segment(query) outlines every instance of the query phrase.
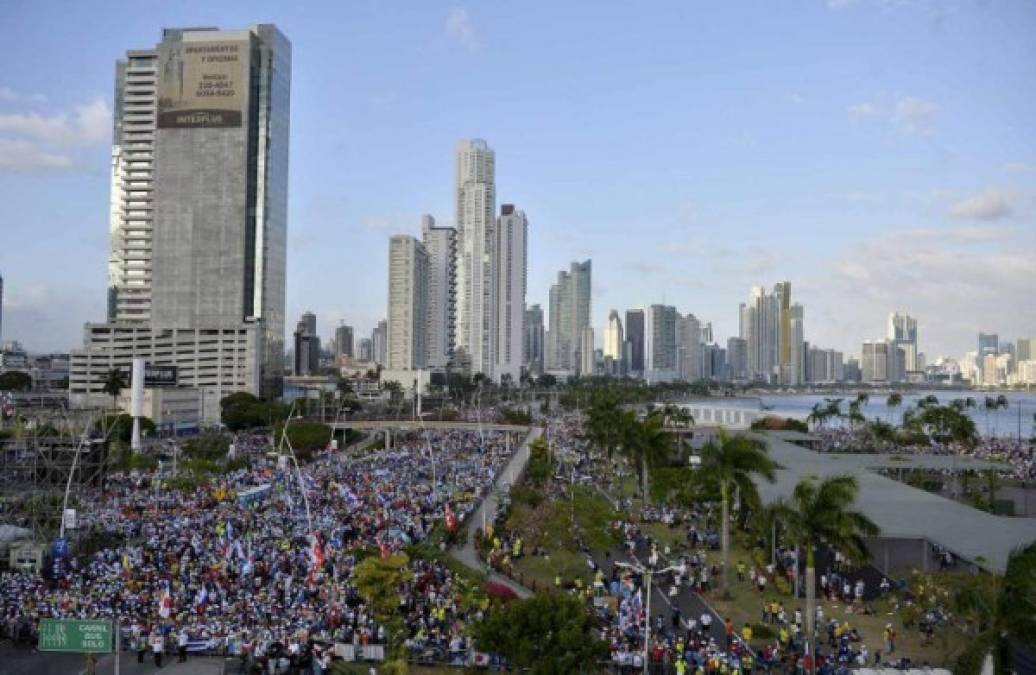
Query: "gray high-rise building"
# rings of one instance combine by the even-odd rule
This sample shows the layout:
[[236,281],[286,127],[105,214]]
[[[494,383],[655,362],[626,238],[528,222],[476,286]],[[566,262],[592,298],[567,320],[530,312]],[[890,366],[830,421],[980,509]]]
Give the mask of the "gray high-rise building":
[[397,235],[390,238],[389,247],[388,314],[387,331],[387,369],[391,371],[417,370],[425,367],[427,352],[427,317],[428,257],[422,243],[414,237],[406,235]]
[[528,307],[525,312],[525,340],[524,347],[526,367],[529,373],[542,373],[544,365],[544,341],[545,335],[543,311],[539,304],[535,304]]
[[375,363],[384,366],[387,364],[387,320],[380,320],[372,332],[372,358]]
[[433,368],[444,368],[452,362],[455,340],[456,274],[457,239],[455,228],[436,226],[434,217],[426,214],[422,218],[422,242],[428,257],[428,284],[426,340],[427,348],[426,365]]
[[576,371],[582,365],[581,353],[583,329],[590,326],[592,260],[587,260],[581,263],[573,262],[569,271],[559,271],[556,284],[550,287],[549,326],[546,337],[547,347],[547,368],[551,370]]
[[727,341],[727,357],[728,375],[731,380],[745,380],[748,376],[748,355],[747,342],[744,338],[734,337],[730,337]]
[[889,315],[887,333],[887,339],[895,343],[897,347],[903,351],[906,371],[911,372],[919,371],[917,339],[917,320],[908,315],[894,312]]
[[320,341],[316,331],[316,316],[311,312],[304,312],[298,322],[294,334],[294,375],[313,375],[319,372],[320,354],[321,350]]
[[489,374],[495,382],[502,382],[506,379],[517,385],[520,380],[524,360],[525,316],[525,304],[527,285],[527,253],[528,221],[524,212],[509,204],[503,204],[495,228],[493,246],[493,279],[491,301],[490,339],[492,362]]
[[998,334],[991,334],[979,333],[978,338],[978,357],[980,359],[989,354],[998,354],[1000,350]]
[[702,324],[692,313],[683,317],[677,316],[676,329],[677,365],[678,376],[681,380],[690,381],[697,381],[703,377],[703,356],[702,345],[704,341]]
[[358,360],[365,363],[373,361],[373,353],[372,340],[369,338],[361,338],[358,343],[357,356]]
[[347,357],[354,357],[354,348],[353,327],[343,324],[336,327],[335,332],[334,345],[336,358]]
[[672,381],[678,377],[677,325],[677,313],[675,307],[663,305],[652,305],[644,310],[645,321],[644,330],[644,377],[650,384]]
[[629,359],[629,370],[631,374],[641,376],[644,370],[644,311],[640,309],[626,310],[625,319],[625,326],[626,340],[629,345],[630,354]]
[[[241,30],[206,28],[166,29],[155,48],[129,51],[116,65],[111,181],[108,324],[87,324],[83,353],[73,353],[69,391],[74,405],[100,395],[102,368],[121,367],[125,360],[141,356],[154,365],[201,364],[180,370],[180,384],[202,388],[211,402],[237,390],[270,397],[280,395],[284,346],[291,44],[274,25],[262,24]],[[221,345],[220,351],[235,363],[198,358],[199,345],[213,335],[234,336],[234,345]],[[135,345],[133,353],[105,354],[108,337],[116,332],[125,336],[114,342]],[[163,343],[173,334],[198,336],[193,345],[179,338],[171,351]]]

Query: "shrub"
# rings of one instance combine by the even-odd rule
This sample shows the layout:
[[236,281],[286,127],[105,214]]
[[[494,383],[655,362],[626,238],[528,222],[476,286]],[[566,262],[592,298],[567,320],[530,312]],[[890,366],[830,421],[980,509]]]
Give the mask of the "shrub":
[[753,638],[762,641],[766,641],[774,639],[776,636],[775,632],[771,626],[767,624],[757,624],[752,625]]

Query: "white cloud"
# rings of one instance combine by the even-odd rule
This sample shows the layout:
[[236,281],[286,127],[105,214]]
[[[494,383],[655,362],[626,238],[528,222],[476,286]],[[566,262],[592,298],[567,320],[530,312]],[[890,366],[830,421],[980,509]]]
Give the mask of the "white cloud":
[[65,170],[73,167],[73,160],[66,155],[47,151],[42,147],[29,141],[18,139],[13,140],[0,138],[0,171],[29,172],[55,170]]
[[64,146],[90,144],[100,142],[110,138],[112,113],[107,104],[100,98],[89,103],[77,106],[72,114],[62,113],[48,116],[35,113],[16,113],[0,115],[0,132],[33,138],[45,143]]
[[956,203],[950,210],[950,215],[960,218],[969,218],[981,220],[998,220],[1010,216],[1013,211],[1010,194],[1006,190],[990,189],[983,193]]
[[38,93],[27,93],[19,92],[8,87],[0,87],[0,101],[7,102],[34,102],[41,103],[46,101],[46,97]]
[[928,136],[934,134],[934,126],[936,118],[941,109],[939,105],[932,102],[911,97],[907,97],[899,100],[896,104],[892,117],[893,122],[904,132],[913,135]]
[[827,0],[826,4],[829,9],[838,10],[844,9],[854,5],[857,3],[857,0]]
[[455,7],[450,10],[446,21],[445,30],[447,36],[469,51],[473,51],[477,49],[479,45],[477,34],[468,12],[465,8]]

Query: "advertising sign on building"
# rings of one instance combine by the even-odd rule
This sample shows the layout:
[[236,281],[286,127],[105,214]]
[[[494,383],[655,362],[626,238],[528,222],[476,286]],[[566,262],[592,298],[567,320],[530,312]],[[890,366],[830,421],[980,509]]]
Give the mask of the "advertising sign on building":
[[144,387],[151,387],[174,386],[177,384],[177,366],[167,366],[151,365],[149,364],[145,366],[144,377]]
[[157,127],[162,129],[203,128],[226,128],[242,126],[242,112],[248,100],[249,80],[250,43],[246,41],[227,41],[197,42],[189,41],[165,43],[159,57],[159,94]]

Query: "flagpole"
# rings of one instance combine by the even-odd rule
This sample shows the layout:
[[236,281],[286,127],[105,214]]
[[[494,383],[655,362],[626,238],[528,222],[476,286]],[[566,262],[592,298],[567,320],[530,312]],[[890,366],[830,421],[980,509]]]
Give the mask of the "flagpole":
[[290,453],[291,458],[295,466],[297,478],[303,498],[309,532],[314,533],[307,491],[302,478],[301,470],[292,446],[286,434],[287,426],[294,417],[295,407],[295,403],[293,403],[289,416],[282,428],[281,449],[286,444]]

